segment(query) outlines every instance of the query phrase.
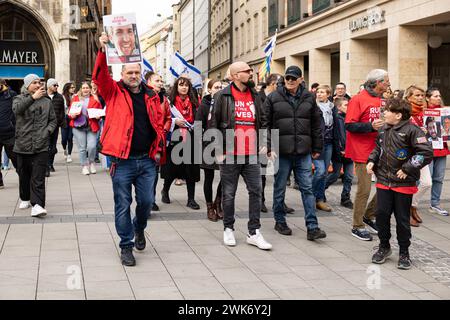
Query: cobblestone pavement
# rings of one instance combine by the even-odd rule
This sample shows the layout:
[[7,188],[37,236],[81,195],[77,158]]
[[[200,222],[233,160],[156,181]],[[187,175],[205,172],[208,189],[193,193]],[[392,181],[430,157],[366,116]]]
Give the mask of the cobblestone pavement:
[[[411,249],[414,269],[402,272],[396,268],[397,253],[382,266],[375,266],[370,263],[372,250],[377,243],[359,241],[350,235],[352,211],[338,206],[341,184],[331,187],[327,195],[334,210],[333,214],[319,213],[320,226],[327,232],[327,239],[313,243],[306,240],[306,232],[299,192],[288,187],[286,203],[296,209],[295,214],[289,215],[288,222],[294,232],[293,237],[282,237],[273,228],[272,213],[262,214],[262,233],[275,246],[271,252],[264,252],[245,244],[248,204],[245,186],[242,182],[238,188],[236,231],[238,246],[233,248],[224,247],[222,243],[223,224],[208,222],[200,183],[197,188],[196,197],[203,210],[198,212],[185,208],[186,186],[173,186],[170,193],[173,203],[169,206],[158,203],[163,211],[153,214],[146,233],[148,246],[146,251],[136,254],[138,265],[134,268],[125,268],[120,264],[118,240],[114,225],[112,193],[110,179],[104,170],[93,176],[83,177],[77,164],[66,165],[58,156],[55,173],[47,180],[47,208],[50,214],[44,219],[32,219],[28,210],[18,210],[18,178],[12,170],[4,172],[6,189],[0,191],[0,299],[239,299],[450,299],[450,219],[428,213],[425,201],[420,208],[424,222],[422,227],[413,230],[414,236]],[[449,171],[447,173],[442,204],[448,209],[450,205]],[[267,207],[271,207],[272,179],[268,178],[266,194]]]

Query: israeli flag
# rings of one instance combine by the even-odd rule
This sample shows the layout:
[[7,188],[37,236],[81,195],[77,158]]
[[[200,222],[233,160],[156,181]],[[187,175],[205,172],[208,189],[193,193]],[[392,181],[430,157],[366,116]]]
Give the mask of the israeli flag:
[[175,78],[179,78],[182,75],[189,77],[195,89],[200,89],[203,87],[203,83],[201,73],[196,67],[190,64],[177,52],[172,56],[170,69],[169,69],[172,74]]
[[144,82],[145,80],[145,76],[147,73],[151,71],[152,73],[154,70],[154,69],[150,63],[143,57],[142,56],[143,61],[142,66],[142,78]]

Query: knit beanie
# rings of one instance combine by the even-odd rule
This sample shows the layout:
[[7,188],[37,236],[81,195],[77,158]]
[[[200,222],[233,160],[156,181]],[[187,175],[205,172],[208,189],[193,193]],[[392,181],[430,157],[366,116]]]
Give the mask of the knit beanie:
[[47,88],[49,88],[53,86],[58,84],[58,81],[56,79],[50,78],[49,80],[48,78],[47,84]]
[[40,77],[35,74],[28,74],[24,79],[24,84],[26,89],[28,89],[28,88],[31,84],[33,82],[36,80],[40,80]]

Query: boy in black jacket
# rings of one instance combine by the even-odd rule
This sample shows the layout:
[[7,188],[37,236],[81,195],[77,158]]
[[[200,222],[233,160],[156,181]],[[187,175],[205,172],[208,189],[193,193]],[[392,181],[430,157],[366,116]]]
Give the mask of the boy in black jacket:
[[389,242],[391,236],[390,229],[390,220],[393,211],[395,216],[397,225],[397,237],[400,249],[400,257],[397,268],[405,270],[411,269],[412,265],[409,255],[411,232],[409,220],[413,194],[418,192],[417,183],[420,178],[420,170],[431,162],[433,158],[433,150],[430,142],[428,142],[423,131],[410,122],[411,114],[411,107],[407,101],[398,99],[392,99],[388,101],[384,115],[386,124],[379,132],[374,150],[368,160],[367,171],[369,175],[375,172],[377,179],[377,217],[376,221],[380,243],[378,251],[372,256],[372,262],[376,264],[382,264],[392,253]]

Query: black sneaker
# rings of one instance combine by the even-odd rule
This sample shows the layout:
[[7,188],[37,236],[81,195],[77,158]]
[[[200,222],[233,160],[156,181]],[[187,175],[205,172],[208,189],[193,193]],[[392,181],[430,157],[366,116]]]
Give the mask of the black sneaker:
[[51,165],[50,168],[50,172],[55,173],[53,172],[57,172],[56,171],[53,165]]
[[187,207],[188,207],[194,210],[200,210],[200,206],[196,202],[194,199],[190,199],[189,201],[188,199]]
[[146,247],[146,241],[145,234],[142,230],[142,232],[136,232],[135,235],[135,248],[139,251],[143,251]]
[[353,209],[354,207],[354,206],[353,202],[349,199],[345,200],[342,200],[341,202],[341,206],[349,209]]
[[164,190],[161,191],[162,202],[166,204],[170,204],[171,203],[168,192],[167,192]]
[[291,236],[292,234],[292,230],[288,227],[287,223],[276,223],[274,229],[280,233],[281,234],[287,236]]
[[377,264],[381,264],[385,263],[386,259],[390,256],[392,255],[392,251],[390,247],[389,248],[385,248],[380,246],[377,251],[373,256],[372,259],[372,263]]
[[131,248],[125,248],[121,250],[121,259],[122,265],[126,266],[131,267],[136,265],[136,261],[133,254],[133,249]]
[[160,211],[160,208],[159,207],[155,202],[152,207],[152,211],[155,212]]
[[371,220],[365,217],[363,217],[363,221],[366,225],[369,232],[376,235],[378,234],[378,229],[375,220]]
[[0,180],[0,189],[4,189],[4,184],[2,180]]
[[288,214],[293,214],[295,211],[295,209],[288,207],[284,202],[284,211]]
[[352,229],[352,235],[357,238],[364,241],[372,241],[373,239],[373,238],[369,231],[364,228],[358,229],[359,228],[356,228]]
[[411,260],[409,256],[409,253],[405,253],[407,254],[400,254],[400,257],[398,263],[398,269],[405,270],[409,270],[412,268],[412,264]]
[[309,230],[308,229],[307,236],[307,240],[312,241],[320,239],[326,238],[326,233],[322,230],[319,228],[315,228],[317,229]]
[[261,205],[261,212],[266,213],[268,212],[268,210],[264,202],[262,202]]
[[48,177],[46,178],[50,177],[50,168],[47,168],[46,170],[45,177]]

